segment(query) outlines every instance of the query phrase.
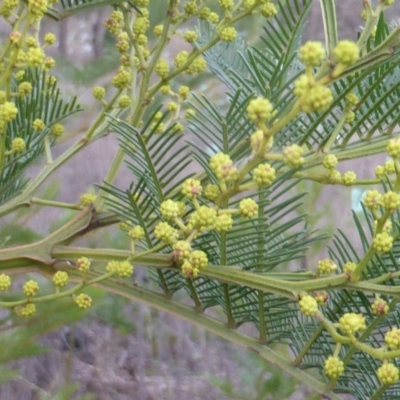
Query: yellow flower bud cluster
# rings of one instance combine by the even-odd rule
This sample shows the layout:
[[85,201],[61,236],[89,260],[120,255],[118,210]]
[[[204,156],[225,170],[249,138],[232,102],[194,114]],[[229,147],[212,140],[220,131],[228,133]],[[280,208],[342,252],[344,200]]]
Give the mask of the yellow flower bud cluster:
[[237,35],[237,32],[235,28],[230,26],[224,26],[226,27],[221,27],[218,31],[218,35],[220,39],[221,40],[225,42],[232,42],[236,39]]
[[357,333],[362,331],[366,329],[365,317],[360,314],[350,313],[346,313],[340,318],[339,323],[339,328],[345,335],[349,336],[353,336]]
[[268,2],[265,4],[261,5],[260,10],[261,15],[265,17],[266,18],[271,18],[277,15],[278,11],[275,6],[272,2]]
[[89,259],[85,257],[80,257],[76,262],[76,268],[81,272],[86,272],[90,269],[91,263]]
[[312,316],[316,314],[318,310],[318,306],[317,302],[315,298],[309,295],[307,295],[302,297],[302,298],[299,302],[300,310],[304,315],[308,316]]
[[79,308],[86,309],[92,306],[92,299],[89,295],[82,293],[80,294],[74,298],[75,302]]
[[80,202],[79,204],[85,207],[90,205],[94,203],[96,199],[96,195],[95,194],[85,193],[80,196]]
[[282,152],[284,164],[290,167],[295,168],[300,167],[304,162],[304,158],[302,157],[303,153],[303,149],[299,146],[295,144],[292,144],[294,145],[284,147]]
[[32,296],[36,295],[39,290],[39,285],[37,281],[33,280],[28,280],[23,286],[23,290],[24,294],[28,297],[32,297]]
[[240,201],[239,205],[239,209],[242,216],[245,217],[251,218],[257,216],[259,207],[258,205],[253,199],[249,198],[245,198]]
[[334,356],[331,356],[325,361],[324,366],[324,371],[327,376],[331,379],[337,379],[343,374],[344,370],[344,363],[339,358]]
[[392,329],[386,333],[385,338],[385,342],[387,347],[391,350],[399,350],[400,348],[400,330],[396,327],[392,327]]
[[4,274],[0,274],[0,291],[5,291],[9,289],[11,285],[11,279],[9,275]]
[[386,232],[382,232],[375,235],[373,239],[372,245],[373,247],[377,252],[386,253],[390,251],[393,245],[393,241],[394,241],[393,237],[391,236]]
[[124,261],[120,262],[116,261],[110,261],[106,266],[106,271],[109,272],[113,272],[114,274],[123,278],[127,278],[131,277],[134,271],[134,266],[128,261]]
[[398,382],[399,378],[399,370],[393,363],[385,362],[387,363],[384,362],[382,366],[377,370],[377,374],[380,381],[385,385],[392,385]]
[[272,118],[275,113],[272,105],[269,100],[259,97],[259,98],[251,100],[247,108],[247,113],[250,120],[256,123],[263,123]]
[[63,287],[67,285],[69,280],[69,278],[67,272],[63,271],[57,271],[53,276],[52,280],[53,280],[54,285],[55,285],[58,287]]
[[323,260],[318,261],[318,272],[321,274],[329,274],[333,272],[337,269],[337,265],[334,262],[334,261],[328,258]]
[[193,179],[188,179],[186,180],[185,180],[182,186],[182,190],[181,191],[184,196],[190,199],[200,196],[202,192],[202,188],[201,183],[199,180]]
[[37,312],[36,305],[32,303],[29,303],[20,307],[19,307],[18,311],[19,315],[25,318],[28,318],[34,316],[36,313]]
[[128,235],[132,240],[136,241],[140,241],[145,236],[145,232],[143,228],[140,226],[138,225],[132,228],[128,231]]
[[211,157],[210,162],[210,167],[216,177],[220,182],[227,183],[232,181],[236,179],[237,175],[237,169],[234,165],[229,155],[220,152]]
[[269,164],[268,163],[264,163],[257,166],[253,171],[253,181],[259,186],[271,186],[276,177],[276,172],[274,168]]
[[389,309],[388,303],[384,300],[380,298],[379,298],[375,300],[371,307],[372,309],[373,314],[377,316],[381,315],[385,315],[388,313]]

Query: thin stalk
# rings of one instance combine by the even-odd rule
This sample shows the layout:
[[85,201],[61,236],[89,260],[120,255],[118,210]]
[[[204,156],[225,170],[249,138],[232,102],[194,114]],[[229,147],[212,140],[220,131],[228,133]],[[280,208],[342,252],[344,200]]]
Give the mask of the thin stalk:
[[197,294],[196,289],[193,284],[193,281],[190,279],[186,279],[186,281],[188,285],[190,293],[190,295],[195,304],[195,308],[197,312],[201,313],[203,311],[203,307],[199,298]]
[[264,294],[262,291],[258,291],[258,296],[259,316],[259,340],[261,344],[265,344],[267,340],[267,334],[265,322],[264,298]]

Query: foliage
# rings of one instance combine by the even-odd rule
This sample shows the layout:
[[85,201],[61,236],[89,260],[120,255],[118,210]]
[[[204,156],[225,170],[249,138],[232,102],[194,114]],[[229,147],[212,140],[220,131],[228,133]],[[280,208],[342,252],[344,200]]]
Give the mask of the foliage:
[[[384,14],[392,2],[380,0],[374,9],[369,1],[363,1],[365,24],[356,40],[338,41],[334,0],[321,1],[326,44],[301,39],[312,0],[281,0],[276,3],[263,0],[169,0],[163,9],[155,6],[156,1],[62,1],[58,10],[49,1],[7,1],[0,7],[2,17],[10,26],[10,35],[1,52],[0,103],[0,216],[5,217],[28,206],[53,207],[70,210],[49,234],[41,239],[26,230],[3,231],[0,254],[1,307],[8,308],[12,326],[27,317],[30,332],[9,337],[10,345],[1,360],[34,354],[39,350],[32,341],[38,334],[68,321],[57,309],[73,303],[77,314],[90,307],[100,294],[89,285],[176,315],[256,353],[262,359],[308,385],[314,392],[338,399],[337,393],[348,393],[359,399],[395,399],[399,397],[399,274],[400,142],[398,134],[400,30],[395,23],[387,23]],[[40,20],[47,16],[58,19],[104,6],[114,7],[105,24],[114,41],[120,64],[108,88],[93,87],[93,95],[102,108],[84,135],[53,160],[52,152],[64,130],[61,122],[72,119],[80,109],[75,98],[65,98],[50,71],[55,61],[44,52],[56,39],[48,32],[39,43]],[[97,181],[96,194],[83,193],[78,205],[33,196],[58,168],[111,131],[117,137],[120,147],[101,185]],[[308,194],[303,190],[308,184],[359,187],[374,185],[380,189],[367,191],[362,203],[362,214],[353,214],[361,249],[339,228],[327,246],[328,226],[321,232],[313,231],[316,219],[303,212]],[[345,160],[369,161],[378,154],[390,156],[388,163],[376,166],[375,176],[360,180],[354,171],[339,172]],[[265,20],[260,42],[251,47],[234,27],[261,15]],[[118,223],[126,238],[119,246],[97,247],[94,233]],[[326,247],[329,258],[320,259],[316,267],[302,268],[306,255]],[[41,171],[29,181],[25,176],[26,168],[41,155],[46,155]],[[128,188],[118,186],[115,182],[125,163],[133,180]],[[133,265],[147,269],[151,282],[132,282]],[[105,307],[105,313],[123,330],[136,326],[124,322],[122,316]],[[258,338],[237,332],[246,322],[256,326]],[[73,246],[84,234],[92,236],[91,247]],[[168,60],[170,49],[183,38],[185,48]],[[260,398],[271,391],[269,379],[258,384]],[[213,101],[212,88],[227,90],[224,100]],[[208,93],[189,89],[206,78]],[[24,278],[24,285],[12,284],[10,275]],[[66,386],[62,399],[76,389]],[[210,307],[217,317],[204,312]],[[207,67],[212,75],[202,75]]]

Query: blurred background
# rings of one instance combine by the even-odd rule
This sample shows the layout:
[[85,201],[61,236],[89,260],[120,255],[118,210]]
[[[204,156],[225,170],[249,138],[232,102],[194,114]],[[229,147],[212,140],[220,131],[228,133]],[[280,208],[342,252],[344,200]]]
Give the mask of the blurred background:
[[[0,336],[4,350],[0,360],[0,400],[71,399],[136,400],[212,400],[235,399],[251,400],[320,399],[303,385],[252,354],[229,344],[210,334],[177,318],[93,289],[91,293],[95,300],[93,309],[83,318],[70,302],[45,306],[44,314],[52,315],[51,320],[32,320],[22,322],[4,312],[0,316],[3,320],[0,329]],[[54,156],[59,154],[90,126],[99,108],[90,95],[95,85],[108,86],[118,65],[119,57],[114,47],[114,40],[104,29],[104,20],[111,11],[111,8],[83,14],[57,23],[50,20],[43,20],[42,33],[55,32],[59,41],[48,52],[58,61],[54,72],[66,95],[77,95],[84,111],[68,121],[67,130],[59,146],[54,149]],[[95,189],[93,184],[100,184],[117,150],[117,139],[111,133],[90,146],[63,167],[41,190],[41,197],[77,203],[81,194]],[[359,202],[363,193],[361,189],[326,187],[305,183],[299,190],[308,190],[310,195],[302,210],[309,213],[311,226],[331,233],[338,226],[351,233],[351,211],[359,212]],[[21,211],[1,222],[2,233],[10,245],[32,241],[55,229],[72,216],[72,212],[47,209],[42,213],[38,207],[36,213]],[[362,0],[337,1],[340,38],[355,39],[362,21],[361,16]],[[85,245],[96,247],[128,248],[129,243],[124,234],[114,228],[85,238]],[[323,30],[319,1],[314,1],[304,39],[323,40]],[[215,90],[215,83],[205,76],[201,79],[191,82],[191,88],[210,94],[210,99],[222,103],[224,90]],[[240,27],[252,43],[256,43],[262,31],[262,19],[256,18]],[[314,261],[327,255],[322,245],[312,249],[299,267],[313,268]],[[356,171],[360,177],[373,176],[372,165],[359,164],[342,166]],[[159,23],[163,16],[158,1],[152,1],[152,22]],[[117,182],[120,187],[128,187],[131,181],[128,170],[123,170]],[[169,48],[170,57],[181,49],[182,43],[176,39]],[[389,18],[398,18],[400,14],[400,3],[390,9]],[[9,35],[9,26],[0,23],[0,39]],[[42,159],[29,171],[33,177],[44,163]],[[253,326],[245,326],[240,328],[251,334]],[[36,332],[40,339],[31,341],[32,332]],[[135,279],[148,279],[140,271]],[[288,352],[285,347],[276,346],[277,351]],[[17,353],[23,358],[19,360],[12,360]]]

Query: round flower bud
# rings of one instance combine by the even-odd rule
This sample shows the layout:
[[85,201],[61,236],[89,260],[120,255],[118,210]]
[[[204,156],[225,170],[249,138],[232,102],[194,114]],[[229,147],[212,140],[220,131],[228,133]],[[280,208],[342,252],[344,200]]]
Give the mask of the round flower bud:
[[392,363],[386,362],[377,370],[377,374],[380,381],[385,385],[392,385],[398,382],[399,378],[399,369]]
[[234,1],[232,0],[218,0],[219,6],[224,10],[231,11],[233,9],[234,5]]
[[184,51],[179,52],[176,56],[174,60],[174,64],[176,68],[181,68],[187,61],[189,56],[189,52],[184,50]]
[[[384,223],[383,230],[383,231],[388,233],[389,235],[392,231],[392,222],[389,220],[388,220]],[[374,229],[373,231],[375,235],[376,231],[376,230],[378,223],[375,219],[374,224]]]
[[16,118],[18,111],[14,103],[6,101],[5,101],[1,104],[0,109],[0,119],[5,122],[9,122]]
[[357,265],[356,263],[352,262],[346,262],[343,267],[343,271],[346,273],[350,274],[356,269]]
[[190,94],[190,88],[187,86],[181,86],[178,91],[179,97],[184,100],[188,99]]
[[394,211],[396,209],[400,207],[400,196],[398,193],[391,191],[387,191],[383,196],[383,206],[384,206],[386,210]]
[[5,274],[0,274],[0,291],[5,291],[9,289],[11,285],[11,280],[10,276],[9,276]]
[[12,142],[11,146],[11,150],[15,153],[20,153],[24,151],[26,146],[24,139],[20,138],[15,138]]
[[338,162],[337,158],[336,156],[332,154],[327,154],[329,155],[326,155],[322,163],[323,167],[324,167],[327,169],[331,169],[335,168]]
[[57,123],[53,125],[51,129],[51,135],[56,136],[54,137],[59,137],[64,133],[65,129],[63,125],[58,123]]
[[96,195],[95,194],[85,193],[80,196],[80,202],[79,204],[85,207],[90,205],[94,203],[96,199]]
[[133,274],[134,270],[134,268],[132,264],[128,261],[122,261],[124,262],[119,262],[117,266],[115,271],[117,275],[123,278],[128,278]]
[[330,105],[333,101],[333,95],[331,89],[325,86],[317,85],[319,86],[312,87],[307,93],[307,95],[303,96],[300,101],[301,108],[304,112],[309,113],[319,111],[324,111],[328,109]]
[[247,113],[250,120],[256,123],[263,123],[268,120],[272,118],[274,114],[274,110],[272,105],[269,100],[259,97],[259,98],[251,100],[247,108]]
[[79,308],[83,309],[87,309],[88,308],[92,305],[92,301],[91,297],[86,294],[82,293],[80,294],[74,298],[75,302]]
[[219,15],[216,13],[215,12],[211,12],[208,16],[207,19],[210,23],[216,25],[219,21]]
[[218,32],[219,39],[225,42],[232,42],[236,39],[237,33],[236,29],[233,27],[222,27]]
[[160,78],[165,79],[169,74],[170,69],[169,68],[168,62],[164,59],[160,59],[156,64],[155,68],[155,72]]
[[231,215],[229,214],[222,214],[218,216],[215,223],[215,230],[219,232],[225,232],[231,229],[233,225],[233,220]]
[[262,4],[260,8],[260,11],[262,15],[266,18],[270,18],[275,16],[276,14],[277,16],[278,11],[275,6],[272,2],[267,2],[266,4]]
[[303,149],[299,146],[295,144],[293,145],[284,147],[282,152],[284,164],[290,167],[295,168],[300,167],[304,162],[304,158],[302,157],[303,151]]
[[182,190],[181,191],[184,196],[190,199],[192,199],[201,195],[202,190],[201,183],[199,180],[193,179],[188,179],[186,180],[185,180],[182,186]]
[[221,193],[219,188],[217,185],[209,184],[205,187],[204,194],[204,196],[208,199],[212,201],[213,201],[217,200]]
[[239,205],[239,209],[242,216],[250,218],[254,217],[258,215],[258,209],[259,209],[258,205],[253,199],[249,198],[245,198],[240,201]]
[[319,263],[318,264],[318,272],[321,274],[329,274],[336,270],[337,269],[337,265],[330,259],[328,258],[317,262]]
[[328,292],[324,291],[315,291],[317,292],[313,292],[313,296],[319,306],[324,306],[327,302],[329,298]]
[[90,269],[91,263],[89,259],[85,257],[80,257],[76,262],[76,268],[81,272],[86,272]]
[[237,175],[237,169],[234,165],[229,155],[220,152],[211,157],[209,166],[214,173],[218,180],[222,182],[230,182],[236,179]]
[[178,203],[174,201],[169,199],[162,203],[160,207],[160,211],[164,219],[168,220],[172,220],[178,217],[179,215],[179,208]]
[[392,329],[386,333],[385,338],[385,342],[387,346],[390,350],[399,350],[400,348],[400,330],[396,327],[392,327]]
[[105,268],[107,272],[112,272],[116,273],[119,265],[119,262],[117,261],[111,261],[109,262],[108,262]]
[[126,88],[130,85],[132,77],[130,71],[123,68],[120,68],[118,72],[112,79],[112,83],[114,87],[121,90]]
[[53,33],[46,33],[44,36],[44,40],[46,44],[51,45],[53,45],[56,41],[56,35]]
[[400,156],[400,138],[396,137],[398,138],[396,138],[389,140],[386,150],[389,155],[390,156],[394,158],[399,158]]
[[389,309],[389,307],[386,301],[380,298],[375,300],[371,307],[372,309],[373,314],[377,316],[381,315],[385,315],[388,313]]
[[136,241],[140,241],[145,236],[145,232],[143,228],[140,226],[138,225],[132,228],[128,231],[128,235],[132,240]]
[[207,67],[207,63],[205,59],[201,56],[199,56],[190,64],[186,70],[186,72],[190,75],[194,75],[192,74],[203,72]]
[[38,132],[42,132],[45,128],[46,126],[42,119],[37,118],[39,119],[35,119],[32,124],[33,129],[37,131]]
[[269,186],[272,184],[276,177],[275,173],[275,169],[269,164],[268,163],[264,163],[257,166],[253,171],[253,181],[259,186]]
[[340,318],[339,323],[339,328],[344,334],[348,336],[352,336],[356,333],[360,332],[366,329],[365,321],[365,317],[364,317],[360,314],[350,313],[346,313]]
[[160,37],[162,35],[164,27],[162,24],[158,24],[160,25],[156,25],[153,29],[153,32],[156,37]]
[[325,361],[324,366],[324,371],[328,378],[333,379],[337,379],[343,374],[344,370],[344,363],[337,357],[331,356]]
[[198,12],[198,18],[201,20],[207,20],[211,12],[210,8],[208,7],[202,7]]
[[314,83],[306,74],[302,74],[299,79],[297,79],[294,83],[295,88],[294,89],[294,95],[299,98],[301,97],[309,91],[312,86],[313,88]]
[[196,32],[191,30],[185,32],[183,37],[185,41],[189,43],[193,43],[197,40],[198,36]]
[[181,271],[183,276],[188,279],[192,279],[197,277],[199,272],[199,269],[194,267],[188,260],[185,260],[181,267]]
[[131,102],[131,100],[129,96],[127,95],[123,95],[119,98],[118,102],[118,106],[121,108],[126,108],[130,106]]
[[351,41],[345,40],[339,42],[334,50],[334,54],[338,63],[347,66],[354,64],[359,58],[360,50],[356,43]]
[[384,171],[385,173],[391,175],[389,174],[394,174],[396,172],[395,165],[393,160],[388,160],[390,161],[385,162],[384,167]]
[[305,295],[299,302],[300,310],[304,315],[308,316],[312,316],[316,314],[318,310],[318,305],[316,300],[312,296],[308,295]]
[[174,261],[177,262],[181,262],[188,258],[192,250],[190,243],[185,240],[178,240],[173,246],[173,252],[172,256]]
[[375,209],[383,205],[383,197],[381,193],[380,193],[376,190],[370,190],[366,192],[366,193],[363,200],[365,206],[370,209]]
[[356,173],[353,171],[348,171],[344,173],[342,177],[342,181],[346,186],[350,186],[354,184],[355,184],[357,177]]
[[309,41],[303,45],[300,49],[299,56],[300,60],[308,67],[312,67],[317,66],[325,59],[325,50],[321,42]]
[[393,237],[391,236],[386,232],[381,232],[383,233],[378,233],[373,239],[373,244],[372,242],[373,247],[377,252],[386,253],[390,251],[393,245]]
[[196,269],[200,269],[205,268],[208,264],[208,259],[206,253],[200,250],[196,250],[192,252],[191,252],[189,256],[189,260],[188,260],[192,266]]
[[57,271],[53,276],[53,278],[52,279],[54,284],[58,287],[63,287],[67,285],[69,280],[69,278],[67,272],[63,271]]
[[27,318],[31,317],[35,315],[37,310],[36,307],[36,305],[32,303],[28,303],[28,304],[21,306],[18,310],[19,315],[25,318]]
[[171,244],[175,243],[178,239],[179,234],[178,231],[165,222],[161,222],[155,227],[154,231],[154,235],[157,239],[161,240],[167,244]]
[[359,102],[359,99],[356,94],[352,93],[350,93],[345,96],[346,106],[351,108],[352,107],[356,106]]
[[97,86],[93,88],[92,93],[93,97],[98,100],[102,100],[104,98],[105,94],[105,88],[103,87]]
[[18,92],[21,97],[28,96],[32,91],[33,90],[32,85],[30,82],[21,82],[18,87]]
[[375,169],[375,174],[376,178],[380,178],[379,179],[384,177],[385,171],[384,166],[378,165]]
[[29,297],[36,295],[39,290],[39,287],[38,282],[37,282],[33,280],[28,280],[23,286],[23,291],[26,296]]
[[213,229],[216,221],[216,209],[205,206],[200,206],[197,210],[190,215],[189,223],[188,225],[190,229],[194,228],[199,229]]
[[28,63],[29,66],[34,67],[40,67],[44,62],[45,58],[45,54],[41,48],[31,47],[28,51],[26,55],[26,59]]

